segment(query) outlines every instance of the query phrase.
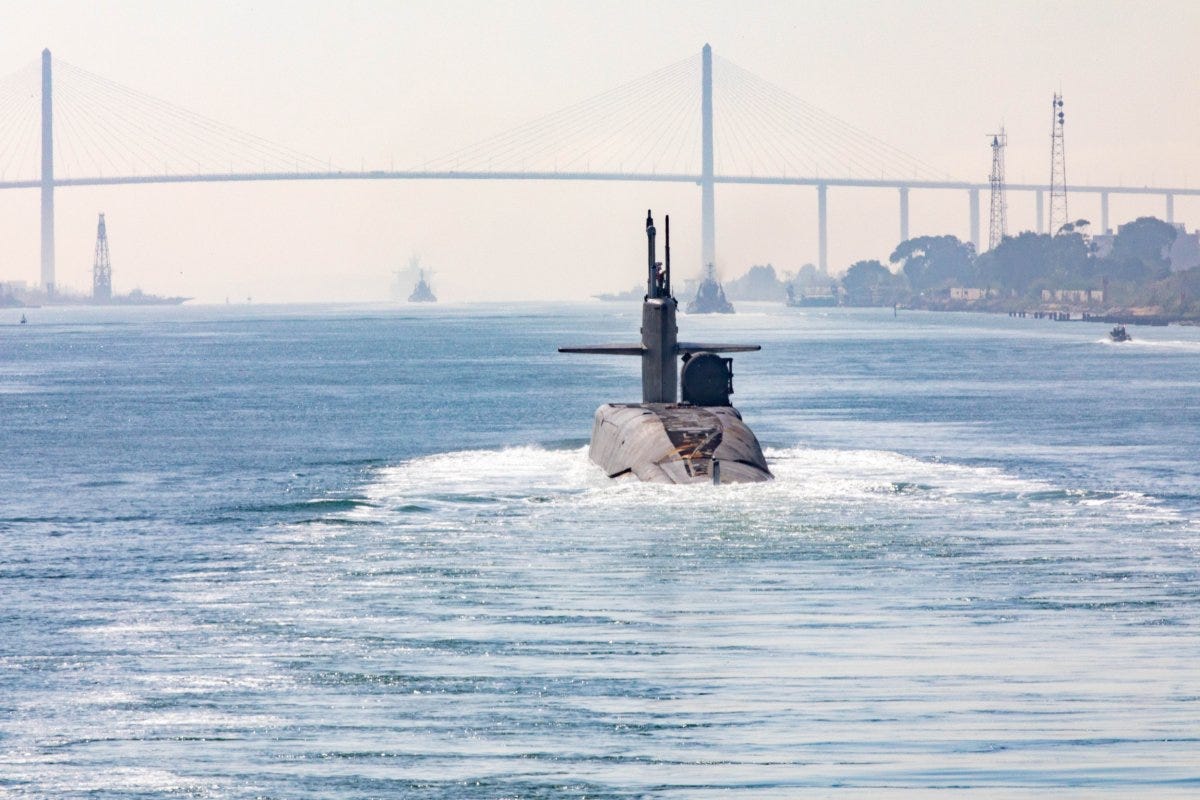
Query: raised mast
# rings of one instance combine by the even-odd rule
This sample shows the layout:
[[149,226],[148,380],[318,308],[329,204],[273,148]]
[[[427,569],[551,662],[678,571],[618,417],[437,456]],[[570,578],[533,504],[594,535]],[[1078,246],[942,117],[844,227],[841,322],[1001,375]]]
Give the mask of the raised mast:
[[665,272],[661,263],[656,261],[655,230],[652,217],[648,211],[646,231],[648,244],[649,291],[643,306],[642,343],[642,386],[644,403],[676,403],[678,398],[678,390],[676,302],[670,295]]
[[664,281],[665,291],[668,296],[671,295],[671,267],[670,244],[670,226],[669,215],[665,215],[665,254]]
[[561,347],[559,352],[610,355],[633,355],[642,358],[642,403],[671,404],[678,402],[679,390],[678,356],[701,353],[746,352],[758,350],[760,346],[713,343],[679,342],[676,319],[677,303],[670,290],[669,217],[666,221],[665,265],[656,259],[656,231],[652,215],[648,212],[645,225],[647,240],[647,292],[644,300],[640,344],[604,344]]

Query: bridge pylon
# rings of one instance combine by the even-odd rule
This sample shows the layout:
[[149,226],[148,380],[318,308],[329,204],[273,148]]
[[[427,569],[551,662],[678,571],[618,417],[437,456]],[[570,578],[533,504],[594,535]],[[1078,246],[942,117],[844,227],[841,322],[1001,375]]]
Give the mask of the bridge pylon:
[[701,105],[702,125],[702,169],[701,173],[702,209],[701,229],[702,245],[702,269],[706,269],[708,265],[716,263],[715,254],[715,209],[714,186],[712,66],[712,53],[710,45],[706,43],[702,50],[702,101]]
[[41,280],[43,288],[48,295],[53,295],[55,288],[54,182],[53,143],[53,119],[51,54],[48,48],[42,51],[41,126],[41,170],[40,179],[41,201]]

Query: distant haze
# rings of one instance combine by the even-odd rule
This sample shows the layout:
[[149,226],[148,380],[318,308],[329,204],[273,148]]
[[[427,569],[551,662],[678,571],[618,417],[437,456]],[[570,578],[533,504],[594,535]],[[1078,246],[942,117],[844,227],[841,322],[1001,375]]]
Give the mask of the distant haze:
[[[1009,136],[1008,179],[1012,182],[1048,182],[1051,94],[1061,90],[1067,103],[1066,149],[1068,182],[1193,185],[1200,182],[1200,104],[1196,103],[1200,6],[1194,3],[1038,2],[583,3],[559,2],[256,3],[50,2],[6,2],[0,34],[0,77],[24,67],[46,47],[69,64],[348,169],[412,168],[692,56],[708,41],[717,55],[956,178],[986,183],[990,163],[989,135],[1004,123]],[[654,183],[392,182],[388,181],[61,188],[56,192],[58,283],[88,289],[97,213],[106,212],[116,289],[190,295],[202,301],[390,300],[393,274],[419,252],[443,301],[572,298],[628,288],[642,277],[645,209],[672,216],[674,263],[685,273],[699,271],[699,189],[693,185]],[[741,274],[753,263],[772,263],[782,272],[817,260],[815,189],[717,186],[717,253],[722,273]],[[856,259],[886,258],[898,240],[897,191],[830,189],[830,271],[840,272]],[[0,194],[0,280],[38,281],[38,191],[4,189]],[[968,199],[963,191],[913,191],[910,234],[968,234]],[[1111,197],[1111,226],[1144,214],[1165,215],[1162,197]],[[1033,195],[1009,196],[1009,229],[1034,228]],[[1070,217],[1100,221],[1098,196],[1072,196]],[[1200,199],[1177,197],[1174,217],[1192,227],[1200,222]],[[981,228],[987,238],[987,195],[981,195]],[[663,112],[650,98],[644,108],[648,120]]]

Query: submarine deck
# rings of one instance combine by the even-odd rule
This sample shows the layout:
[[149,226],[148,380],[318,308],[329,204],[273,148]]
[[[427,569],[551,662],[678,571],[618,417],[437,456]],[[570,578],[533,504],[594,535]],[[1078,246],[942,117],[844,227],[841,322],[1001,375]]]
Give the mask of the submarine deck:
[[732,483],[768,481],[772,478],[758,441],[733,406],[696,406],[689,404],[632,403],[602,405],[596,413],[589,456],[613,478],[631,474],[644,481],[663,483]]

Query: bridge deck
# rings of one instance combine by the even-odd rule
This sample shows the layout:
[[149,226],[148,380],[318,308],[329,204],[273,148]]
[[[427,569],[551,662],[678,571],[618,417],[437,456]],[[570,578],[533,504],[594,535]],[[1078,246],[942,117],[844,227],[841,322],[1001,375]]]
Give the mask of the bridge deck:
[[[53,187],[131,185],[214,182],[253,182],[351,180],[483,180],[518,181],[581,181],[701,183],[701,175],[665,173],[410,171],[377,170],[371,171],[282,172],[201,174],[129,175],[54,179]],[[990,184],[958,181],[911,180],[812,177],[713,175],[714,183],[749,185],[782,185],[871,188],[965,190],[990,191]],[[1200,187],[1135,186],[1074,184],[1066,188],[1073,193],[1164,195],[1200,195]],[[0,189],[41,188],[41,180],[0,181]],[[1012,191],[1047,191],[1049,187],[1043,184],[1007,183],[1005,189]]]

